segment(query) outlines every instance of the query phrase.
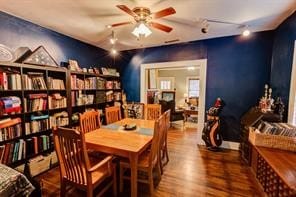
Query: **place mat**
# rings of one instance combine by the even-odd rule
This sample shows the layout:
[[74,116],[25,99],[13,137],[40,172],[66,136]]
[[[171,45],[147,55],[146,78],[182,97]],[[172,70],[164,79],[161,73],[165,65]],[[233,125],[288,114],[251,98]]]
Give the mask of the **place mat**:
[[104,128],[114,130],[119,130],[119,129],[121,126],[117,124],[110,124],[108,125],[103,125],[102,128]]
[[138,132],[141,134],[146,135],[152,136],[153,134],[153,129],[149,128],[140,128]]
[[103,128],[110,129],[114,131],[120,131],[135,132],[139,133],[139,134],[151,136],[153,135],[153,129],[149,128],[141,128],[137,126],[136,129],[132,130],[125,130],[124,127],[117,124],[108,124],[110,125],[105,125],[101,127]]

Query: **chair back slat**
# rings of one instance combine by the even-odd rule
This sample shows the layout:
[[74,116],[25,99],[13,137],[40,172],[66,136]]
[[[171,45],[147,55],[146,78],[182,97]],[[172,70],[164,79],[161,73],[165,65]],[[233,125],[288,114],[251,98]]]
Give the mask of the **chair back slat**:
[[162,115],[164,116],[164,120],[163,125],[161,125],[162,132],[161,132],[162,134],[160,138],[160,146],[162,149],[162,145],[163,147],[166,142],[167,144],[167,133],[170,126],[170,112],[172,111],[168,110]]
[[84,114],[80,114],[80,131],[83,131],[81,132],[86,133],[94,130],[100,128],[101,125],[100,120],[100,113],[97,111],[90,111],[86,112],[82,113]]
[[55,147],[60,165],[62,177],[81,185],[87,185],[86,174],[86,170],[90,168],[89,160],[87,155],[84,137],[84,135],[73,129],[61,128],[60,126],[58,129],[53,131],[54,137],[54,141]]
[[149,163],[151,164],[155,164],[155,162],[157,162],[160,146],[160,138],[162,138],[165,127],[165,117],[166,116],[162,115],[155,121],[155,125],[152,142],[151,148],[150,159]]
[[121,111],[119,106],[115,106],[111,107],[105,108],[106,122],[106,124],[110,124],[118,121],[121,120]]
[[148,120],[155,120],[159,118],[161,114],[161,105],[157,104],[146,104],[145,107],[145,119]]

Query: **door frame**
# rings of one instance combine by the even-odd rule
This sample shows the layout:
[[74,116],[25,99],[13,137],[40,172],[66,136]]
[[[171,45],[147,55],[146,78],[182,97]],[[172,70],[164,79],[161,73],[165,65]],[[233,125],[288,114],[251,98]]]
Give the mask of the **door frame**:
[[146,99],[145,92],[147,79],[146,81],[146,71],[147,69],[160,68],[167,68],[188,67],[193,67],[191,66],[198,67],[200,70],[200,77],[199,75],[200,83],[200,90],[199,103],[199,107],[197,135],[197,144],[203,145],[205,144],[201,137],[202,135],[202,130],[204,126],[205,118],[205,109],[206,91],[207,59],[199,59],[197,60],[176,61],[168,62],[158,62],[141,64],[141,74],[140,95],[140,99],[142,103],[146,103]]
[[291,77],[290,84],[290,88],[288,112],[288,123],[291,123],[292,125],[294,118],[295,120],[294,113],[295,115],[294,111],[296,106],[295,107],[296,97],[296,78],[296,41],[295,39],[294,46],[294,53],[292,67]]

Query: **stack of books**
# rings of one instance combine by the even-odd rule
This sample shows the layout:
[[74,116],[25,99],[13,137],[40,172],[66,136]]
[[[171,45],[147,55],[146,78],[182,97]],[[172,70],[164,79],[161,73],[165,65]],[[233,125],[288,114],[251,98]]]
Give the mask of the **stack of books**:
[[29,73],[25,74],[22,75],[23,85],[24,86],[23,89],[30,90],[42,90],[47,89],[45,81],[43,75],[43,73],[35,72],[27,72]]
[[20,90],[22,89],[21,80],[21,76],[18,71],[0,71],[0,90]]
[[65,126],[69,125],[69,120],[68,113],[65,111],[62,112],[53,114],[54,115],[50,116],[49,120],[50,124],[50,128],[53,128],[61,126]]
[[106,81],[105,88],[108,89],[113,89],[113,84],[114,86],[113,81]]
[[77,78],[77,76],[75,75],[71,75],[71,88],[73,89],[77,89],[81,90],[85,88],[85,85],[84,80]]
[[85,81],[85,89],[96,89],[96,77],[88,77],[90,78],[86,78]]
[[48,77],[47,79],[48,85],[48,89],[61,90],[65,90],[65,86],[64,81],[60,79],[56,79],[52,77]]
[[12,119],[10,118],[6,118],[8,119],[0,120],[0,142],[11,139],[18,137],[20,137],[22,134],[21,122],[21,118],[16,118]]
[[106,84],[106,80],[102,78],[98,77],[97,78],[96,83],[96,87],[97,89],[101,89],[101,90],[105,89]]
[[48,97],[48,101],[49,109],[56,109],[63,108],[67,107],[67,98],[65,96],[61,96],[60,93],[57,93],[53,94]]
[[121,87],[121,83],[118,81],[113,81],[113,88],[116,89],[120,89]]
[[40,93],[42,94],[30,94],[29,93],[28,98],[29,96],[28,101],[25,97],[24,100],[24,112],[31,112],[38,111],[42,111],[47,109],[47,94],[46,94]]
[[25,158],[26,152],[26,142],[22,139],[20,139],[20,140],[13,143],[6,143],[5,145],[1,146],[0,147],[0,153],[2,153],[1,158],[1,163],[5,164],[9,164],[14,162]]
[[19,160],[21,160],[47,150],[52,149],[53,149],[53,141],[52,134],[48,135],[42,135],[38,137],[33,137],[25,140],[21,139],[18,141],[11,143],[6,143],[5,145],[1,146],[0,147],[0,163],[7,164],[7,165]]
[[11,96],[7,97],[1,97],[0,100],[0,115],[11,114],[17,113],[21,113],[21,99],[18,97],[14,96]]
[[45,131],[49,130],[49,122],[48,120],[49,116],[47,115],[40,115],[34,116],[36,115],[31,115],[31,121],[25,123],[25,134],[27,135],[33,133]]

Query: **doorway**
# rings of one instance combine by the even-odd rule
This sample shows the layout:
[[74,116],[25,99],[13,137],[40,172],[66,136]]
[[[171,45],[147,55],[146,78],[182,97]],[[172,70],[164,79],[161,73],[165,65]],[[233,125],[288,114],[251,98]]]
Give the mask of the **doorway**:
[[[199,68],[199,94],[198,113],[197,140],[197,144],[204,145],[204,143],[201,137],[205,119],[205,106],[206,84],[206,75],[207,63],[207,59],[203,59],[199,60],[176,61],[172,62],[159,62],[143,64],[141,66],[141,81],[140,94],[141,102],[143,103],[147,103],[146,91],[149,89],[153,88],[157,89],[157,82],[155,74],[157,73],[153,72],[152,72],[148,74],[151,70],[159,69],[174,68],[185,68],[194,67]],[[151,83],[150,81],[151,79],[155,79],[155,83]],[[152,85],[149,88],[148,82]]]

